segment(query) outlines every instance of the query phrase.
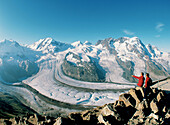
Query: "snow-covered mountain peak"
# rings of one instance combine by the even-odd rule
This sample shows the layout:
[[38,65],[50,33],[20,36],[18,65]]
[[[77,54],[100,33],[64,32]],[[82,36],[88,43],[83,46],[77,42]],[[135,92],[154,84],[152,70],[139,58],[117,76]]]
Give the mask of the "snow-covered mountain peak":
[[137,48],[142,49],[140,48],[145,49],[145,46],[144,45],[138,37],[131,37],[133,38],[125,37],[121,37],[117,39],[112,38],[108,38],[103,40],[99,40],[96,45],[99,45],[100,44],[104,47],[110,48],[109,47],[117,49],[121,48],[119,49],[124,49],[126,48],[131,50],[131,48]]
[[38,53],[26,47],[21,45],[15,41],[11,40],[2,40],[0,43],[0,80],[7,82],[15,82],[19,81],[24,78],[26,78],[30,76],[38,71],[38,67],[36,63],[35,62],[39,56]]
[[33,44],[33,45],[30,46],[31,48],[36,50],[40,51],[44,49],[51,44],[52,44],[56,42],[58,42],[51,38],[44,38],[46,39],[41,39]]
[[151,55],[153,56],[151,57],[157,57],[161,56],[162,52],[155,46],[153,46],[149,44],[147,45],[146,46],[146,47]]
[[4,39],[5,40],[1,40],[0,43],[9,43],[14,42],[14,40],[10,40]]
[[132,39],[131,37],[129,41],[131,42],[131,43],[144,46],[144,45],[141,40],[137,37],[132,37]]
[[18,60],[28,59],[29,57],[29,60],[34,60],[38,57],[37,55],[38,53],[25,46],[20,45],[19,43],[13,40],[5,40],[7,39],[3,40],[0,43],[0,58],[12,59],[12,57],[15,61],[15,59]]
[[44,40],[43,38],[41,42],[45,45],[46,44],[52,44],[50,43],[55,42],[55,40],[51,38],[45,38]]
[[15,47],[20,46],[19,43],[13,40],[9,40],[5,39],[1,41],[0,42],[1,47],[2,45],[11,46],[17,46]]
[[96,45],[102,44],[103,46],[107,47],[109,45],[111,47],[115,47],[114,44],[120,45],[123,44],[138,45],[139,47],[139,45],[143,46],[144,45],[138,37],[131,37],[133,38],[125,37],[121,37],[117,39],[111,38],[111,37],[103,40],[99,40]]
[[131,37],[133,38],[125,37],[121,37],[117,39],[115,39],[115,42],[117,42],[121,44],[124,43],[134,45],[142,45],[143,46],[144,45],[138,37]]
[[[103,40],[99,40],[96,45],[92,45],[90,42],[86,41],[83,43],[77,41],[71,44],[62,43],[50,38],[41,39],[32,45],[26,46],[21,45],[16,42],[12,40],[4,40],[0,42],[0,67],[5,67],[2,71],[9,69],[7,64],[11,64],[11,67],[15,64],[15,68],[10,68],[10,73],[12,69],[20,69],[17,71],[23,70],[24,73],[25,71],[25,75],[21,77],[18,76],[17,79],[20,78],[27,77],[31,74],[38,72],[38,65],[47,61],[52,60],[64,61],[68,64],[65,68],[69,65],[70,61],[73,65],[74,64],[72,68],[77,66],[79,68],[87,68],[87,72],[90,67],[95,69],[97,68],[102,69],[102,73],[106,72],[106,80],[110,81],[115,82],[115,76],[117,81],[132,80],[129,76],[133,74],[140,74],[141,71],[146,71],[152,73],[151,76],[155,78],[167,75],[167,72],[170,73],[170,64],[169,62],[170,58],[170,54],[160,51],[155,47],[151,45],[144,45],[141,40],[137,37],[131,37],[133,38],[125,37],[121,37],[117,39],[111,38],[107,38]],[[0,78],[2,74],[5,81],[8,77],[9,72],[5,75],[0,73]],[[29,71],[27,67],[32,67],[29,69],[34,71],[27,75],[27,71]],[[15,71],[13,74],[16,75]],[[77,69],[74,71],[78,71]],[[15,79],[11,81],[15,81]]]
[[137,37],[131,37],[133,38],[129,38],[132,40],[141,40]]
[[23,51],[23,47],[19,45],[20,44],[15,41],[11,40],[5,40],[7,39],[3,40],[0,42],[0,55],[3,56],[9,53],[15,55],[13,54],[21,53]]
[[42,51],[44,53],[50,53],[48,52],[53,53],[66,50],[67,49],[72,46],[69,44],[64,43],[57,41],[52,38],[44,38],[46,39],[41,39],[33,44],[29,46],[27,46],[34,50],[38,51]]
[[103,47],[107,47],[108,48],[110,44],[111,47],[114,42],[115,42],[114,39],[110,37],[111,38],[107,38],[103,40],[98,40],[96,44],[98,47],[98,45],[102,45]]
[[127,49],[130,50],[133,48],[134,49],[139,49],[137,50],[142,49],[144,51],[146,51],[146,47],[145,46],[142,42],[138,37],[131,37],[133,38],[126,37],[123,37],[116,39],[114,45],[117,46],[123,46],[121,45],[126,46]]
[[82,44],[87,45],[92,45],[92,43],[88,41],[86,41]]
[[77,41],[75,42],[74,42],[70,45],[77,47],[81,45],[83,45],[81,41]]

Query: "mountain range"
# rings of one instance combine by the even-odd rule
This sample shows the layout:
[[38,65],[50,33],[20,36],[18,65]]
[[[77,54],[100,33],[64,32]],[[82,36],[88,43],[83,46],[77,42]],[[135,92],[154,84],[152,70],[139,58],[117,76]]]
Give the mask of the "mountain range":
[[100,40],[94,45],[87,41],[83,42],[77,41],[71,44],[63,43],[50,38],[41,39],[33,44],[25,46],[20,44],[15,41],[9,40],[2,40],[0,43],[0,80],[4,82],[12,83],[17,82],[35,75],[36,74],[41,71],[40,67],[41,63],[46,61],[53,60],[59,60],[61,61],[60,65],[64,75],[68,76],[75,79],[83,81],[98,82],[115,82],[124,83],[135,82],[135,79],[131,77],[132,74],[136,75],[140,75],[140,72],[149,72],[153,80],[155,80],[167,77],[170,73],[170,53],[161,51],[157,47],[150,45],[144,45],[141,40],[137,37],[131,37],[133,38],[126,37],[122,37],[117,39],[111,38]]

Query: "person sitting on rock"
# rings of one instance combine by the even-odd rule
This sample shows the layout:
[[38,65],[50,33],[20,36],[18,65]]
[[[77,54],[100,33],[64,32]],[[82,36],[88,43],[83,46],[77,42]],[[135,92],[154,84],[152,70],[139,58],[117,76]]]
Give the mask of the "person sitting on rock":
[[131,76],[139,80],[137,85],[140,87],[142,87],[144,83],[145,77],[144,79],[144,74],[145,73],[141,72],[141,76],[140,77],[133,75]]
[[146,73],[146,78],[144,88],[144,98],[145,100],[147,96],[150,88],[151,83],[152,85],[152,80],[149,76],[149,73]]

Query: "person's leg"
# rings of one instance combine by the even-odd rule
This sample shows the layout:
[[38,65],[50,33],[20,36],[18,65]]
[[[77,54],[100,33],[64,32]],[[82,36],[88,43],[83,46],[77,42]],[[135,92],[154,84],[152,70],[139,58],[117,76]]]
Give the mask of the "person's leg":
[[144,99],[146,99],[147,95],[147,88],[144,88]]

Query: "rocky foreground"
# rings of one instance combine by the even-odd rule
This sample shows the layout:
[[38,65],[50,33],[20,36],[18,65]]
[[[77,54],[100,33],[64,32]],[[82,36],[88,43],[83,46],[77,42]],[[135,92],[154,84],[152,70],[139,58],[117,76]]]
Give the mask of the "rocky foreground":
[[24,117],[17,117],[9,119],[0,119],[0,125],[18,124],[41,125],[47,124],[62,125],[116,125],[122,125],[127,124],[134,125],[139,124],[150,125],[155,124],[153,125],[161,124],[166,125],[170,124],[170,106],[169,102],[170,98],[168,90],[167,92],[153,88],[150,91],[146,100],[143,100],[144,94],[143,88],[137,87],[137,88],[129,90],[129,92],[124,94],[120,95],[119,100],[118,99],[115,103],[105,104],[104,106],[100,106],[93,109],[80,112],[74,112],[69,114],[68,117],[58,117],[57,119],[52,117],[41,116],[36,114],[30,115],[28,115]]

